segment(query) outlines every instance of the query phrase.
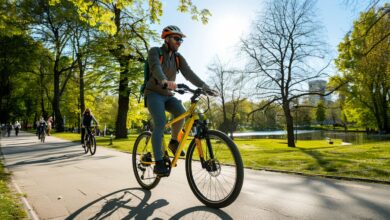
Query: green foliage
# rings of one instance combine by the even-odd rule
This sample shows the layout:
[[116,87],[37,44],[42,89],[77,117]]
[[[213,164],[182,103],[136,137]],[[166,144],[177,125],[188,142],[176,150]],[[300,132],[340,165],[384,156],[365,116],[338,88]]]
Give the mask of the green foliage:
[[[112,6],[121,11],[129,11],[129,14],[133,16],[138,13],[144,14],[139,18],[143,19],[147,15],[152,23],[159,22],[159,17],[161,17],[163,13],[163,1],[159,0],[136,0],[132,1],[122,0],[88,1],[69,0],[77,8],[77,12],[81,20],[88,23],[90,26],[95,27],[100,31],[113,35],[117,34],[120,30],[116,21],[116,12],[109,7]],[[209,10],[205,9],[199,10],[191,1],[185,0],[180,0],[180,4],[178,8],[179,12],[190,12],[194,20],[198,20],[200,18],[203,23],[207,23],[208,17],[212,15]],[[62,3],[64,1],[58,0],[49,0],[50,6],[55,6]],[[145,1],[149,8],[144,9]]]
[[324,104],[324,100],[319,100],[321,101],[317,104],[316,113],[316,118],[317,122],[321,125],[323,125],[323,123],[325,120],[326,114],[326,110]]
[[28,24],[20,15],[17,8],[17,1],[7,0],[0,0],[0,37],[11,37],[15,35],[24,35],[27,24]]
[[[390,44],[388,43],[389,35],[390,20],[388,16],[383,16],[384,11],[378,11],[373,9],[367,12],[361,13],[360,18],[354,22],[354,28],[351,34],[346,35],[343,42],[339,43],[339,55],[335,62],[342,75],[333,78],[333,83],[337,81],[348,82],[338,93],[342,98],[343,112],[348,118],[353,119],[358,124],[370,127],[374,125],[379,130],[390,132],[390,116],[389,106],[390,99],[389,95],[390,87],[390,52]],[[387,36],[387,40],[379,41]]]
[[27,217],[22,205],[18,200],[18,196],[10,191],[7,185],[9,182],[9,173],[5,172],[3,164],[0,161],[0,219],[5,220],[23,219]]
[[18,118],[20,119],[28,116],[37,104],[37,99],[39,95],[35,79],[37,79],[34,74],[39,70],[39,65],[40,65],[38,57],[45,55],[45,51],[39,43],[35,42],[26,34],[14,35],[10,36],[4,35],[0,35],[0,51],[2,51],[0,58],[0,122],[12,121]]

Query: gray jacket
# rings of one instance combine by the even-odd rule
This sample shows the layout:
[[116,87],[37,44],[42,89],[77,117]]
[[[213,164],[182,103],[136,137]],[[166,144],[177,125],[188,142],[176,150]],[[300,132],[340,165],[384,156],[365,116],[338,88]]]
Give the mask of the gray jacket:
[[[158,93],[162,95],[171,96],[174,94],[170,91],[162,88],[161,81],[166,80],[171,81],[175,81],[177,72],[176,62],[175,59],[175,55],[173,54],[169,58],[169,50],[165,44],[161,48],[163,55],[163,61],[160,65],[160,58],[159,51],[158,47],[154,47],[149,50],[148,56],[149,68],[150,72],[149,79],[146,85],[145,94],[146,95],[153,91]],[[191,69],[188,64],[184,58],[181,54],[177,53],[179,60],[180,71],[186,79],[196,86],[206,88],[204,87],[208,87]]]

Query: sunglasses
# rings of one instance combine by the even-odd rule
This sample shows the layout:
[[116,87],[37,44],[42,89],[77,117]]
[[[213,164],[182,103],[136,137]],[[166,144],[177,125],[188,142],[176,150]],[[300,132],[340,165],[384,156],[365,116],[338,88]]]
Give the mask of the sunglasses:
[[177,42],[182,43],[184,41],[183,38],[179,37],[170,37],[172,38]]

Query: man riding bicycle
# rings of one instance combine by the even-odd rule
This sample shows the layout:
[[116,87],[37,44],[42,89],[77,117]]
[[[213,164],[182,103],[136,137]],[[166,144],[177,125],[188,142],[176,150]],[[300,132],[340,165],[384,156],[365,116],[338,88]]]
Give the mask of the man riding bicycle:
[[[160,37],[165,40],[161,48],[155,47],[151,48],[148,53],[149,79],[146,85],[145,92],[146,104],[154,123],[154,127],[152,137],[152,144],[156,165],[153,172],[164,177],[169,172],[163,161],[162,142],[163,133],[166,122],[165,109],[175,117],[185,112],[185,110],[180,100],[174,97],[172,90],[176,89],[175,79],[179,70],[187,80],[196,86],[204,89],[213,95],[219,94],[213,90],[196,75],[191,69],[182,55],[177,52],[182,43],[185,36],[177,26],[171,25],[164,28]],[[178,135],[184,124],[184,119],[172,125],[171,139],[169,145],[170,150],[175,154],[178,147]],[[179,66],[177,66],[176,58],[178,59]],[[180,156],[185,155],[184,150]],[[162,63],[160,60],[162,54]]]
[[96,124],[96,128],[98,126],[98,122],[97,121],[91,112],[92,111],[88,108],[86,108],[82,116],[81,121],[81,143],[83,148],[85,147],[84,140],[85,140],[86,128],[88,133],[92,132],[90,130],[90,129],[92,122],[92,121]]
[[38,123],[38,139],[40,139],[42,134],[46,131],[47,124],[43,117],[41,117]]

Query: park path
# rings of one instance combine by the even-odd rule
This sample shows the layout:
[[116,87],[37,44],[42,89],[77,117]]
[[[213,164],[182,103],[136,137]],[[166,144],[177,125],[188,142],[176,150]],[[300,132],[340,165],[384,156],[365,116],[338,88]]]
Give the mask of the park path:
[[29,205],[40,219],[390,219],[390,185],[335,180],[245,169],[244,187],[237,200],[231,206],[218,210],[207,208],[195,198],[188,186],[184,171],[184,161],[179,162],[179,166],[173,172],[169,178],[164,178],[156,188],[150,191],[141,189],[133,176],[130,154],[120,152],[98,146],[97,153],[93,156],[85,154],[79,144],[53,137],[47,137],[47,142],[43,144],[33,134],[23,132],[17,137],[2,137],[0,143],[6,167],[13,173],[13,184],[25,194]]

